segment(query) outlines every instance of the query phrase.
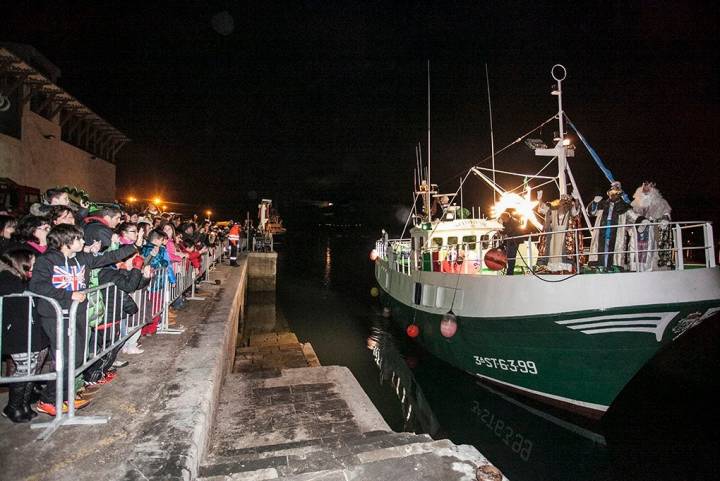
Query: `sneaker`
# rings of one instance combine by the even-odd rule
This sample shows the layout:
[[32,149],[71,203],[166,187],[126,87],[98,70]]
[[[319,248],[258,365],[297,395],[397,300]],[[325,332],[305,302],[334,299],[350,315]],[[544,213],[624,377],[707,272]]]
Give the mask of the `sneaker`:
[[[54,404],[40,401],[36,405],[36,410],[43,413],[47,414],[51,416],[56,416],[57,412],[56,408]],[[75,410],[81,409],[87,406],[91,401],[87,399],[75,399],[74,404]],[[67,401],[63,402],[62,412],[67,414],[68,410],[68,405]]]
[[124,353],[132,355],[137,354],[141,354],[145,351],[138,346],[133,346],[124,349]]
[[103,376],[97,383],[97,384],[102,385],[110,383],[116,376],[116,374],[112,372],[109,372]]
[[130,363],[128,361],[124,360],[117,360],[113,362],[112,367],[115,368],[121,368],[126,366]]

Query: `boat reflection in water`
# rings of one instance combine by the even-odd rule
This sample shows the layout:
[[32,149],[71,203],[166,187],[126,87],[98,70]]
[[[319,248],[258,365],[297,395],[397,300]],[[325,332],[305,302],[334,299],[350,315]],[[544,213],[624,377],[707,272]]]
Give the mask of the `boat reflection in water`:
[[[381,381],[391,383],[403,405],[406,430],[429,433],[434,439],[449,438],[456,444],[472,444],[512,481],[569,480],[706,479],[702,473],[712,472],[714,446],[718,441],[704,439],[698,419],[685,411],[688,405],[678,405],[662,391],[671,387],[660,387],[652,372],[643,372],[629,390],[621,395],[615,408],[600,422],[567,413],[497,389],[473,378],[425,352],[401,332],[394,336],[377,327],[371,337],[375,342],[373,356],[381,371]],[[679,353],[670,353],[649,366],[649,370],[662,369]],[[711,402],[703,392],[682,387],[686,396],[703,397],[705,403]],[[676,408],[684,414],[672,414]]]

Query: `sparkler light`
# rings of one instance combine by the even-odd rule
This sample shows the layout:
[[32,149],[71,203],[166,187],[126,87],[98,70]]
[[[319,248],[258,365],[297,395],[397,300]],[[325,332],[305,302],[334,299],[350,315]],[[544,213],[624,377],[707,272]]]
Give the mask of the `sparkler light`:
[[504,192],[500,197],[491,210],[492,216],[496,218],[505,211],[509,209],[515,210],[521,218],[522,225],[525,226],[528,221],[532,223],[537,228],[541,230],[542,226],[535,215],[534,209],[539,202],[530,200],[529,196],[525,197],[513,192]]

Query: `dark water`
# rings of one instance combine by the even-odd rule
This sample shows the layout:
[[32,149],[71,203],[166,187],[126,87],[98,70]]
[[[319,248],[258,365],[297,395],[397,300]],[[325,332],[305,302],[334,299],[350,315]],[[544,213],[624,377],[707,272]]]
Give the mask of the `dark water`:
[[[720,319],[712,318],[689,332],[642,370],[620,396],[601,422],[593,423],[493,389],[425,353],[401,333],[395,332],[380,315],[379,304],[368,294],[374,283],[372,266],[367,256],[374,243],[374,235],[363,234],[360,230],[318,230],[313,232],[290,232],[280,248],[277,301],[278,314],[302,340],[311,342],[322,364],[348,366],[393,429],[400,430],[412,427],[430,432],[436,438],[448,438],[458,444],[473,444],[512,481],[561,480],[718,480],[720,447],[715,431],[718,420],[720,351]],[[410,422],[406,422],[403,408],[388,380],[380,382],[380,373],[365,343],[371,329],[384,328],[393,339],[403,369],[413,376],[424,402],[418,404]]]

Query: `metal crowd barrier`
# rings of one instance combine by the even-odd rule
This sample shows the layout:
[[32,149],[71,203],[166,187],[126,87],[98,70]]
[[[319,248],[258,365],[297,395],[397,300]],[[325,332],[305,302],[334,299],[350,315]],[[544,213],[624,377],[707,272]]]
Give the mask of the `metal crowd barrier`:
[[[27,350],[23,353],[28,361],[26,365],[26,373],[22,375],[3,376],[0,371],[0,384],[23,382],[56,381],[58,387],[63,385],[63,360],[64,326],[67,321],[59,304],[55,299],[28,292],[22,293],[0,296],[0,352],[3,352],[2,347],[3,343],[2,334],[6,329],[7,322],[14,322],[14,319],[8,320],[4,319],[4,309],[7,303],[11,303],[15,300],[27,302]],[[55,368],[54,372],[39,373],[41,366],[37,366],[32,373],[30,358],[35,354],[32,350],[32,327],[36,320],[34,314],[35,302],[39,299],[47,301],[55,312],[56,328],[56,349],[54,354]],[[39,435],[37,439],[45,439],[53,433],[62,423],[62,408],[59,408],[51,422],[32,423],[30,428],[37,429],[45,428],[43,432]],[[63,400],[63,394],[62,389],[56,389],[55,406],[62,406]]]
[[[60,425],[99,424],[108,422],[107,416],[76,416],[74,403],[75,379],[90,369],[103,369],[96,364],[112,359],[126,341],[154,319],[158,318],[158,333],[176,334],[184,331],[168,326],[168,307],[187,291],[191,291],[190,300],[203,300],[195,295],[195,282],[210,282],[210,273],[216,264],[222,260],[224,245],[220,244],[202,253],[200,269],[194,269],[186,258],[179,265],[175,285],[170,285],[167,268],[156,270],[148,285],[141,289],[127,294],[111,282],[83,291],[87,297],[85,303],[73,302],[68,313],[64,314],[56,300],[28,292],[0,297],[0,347],[2,347],[3,317],[3,303],[12,298],[26,298],[28,303],[28,327],[32,327],[34,299],[44,299],[50,303],[56,312],[57,347],[55,354],[55,371],[43,374],[30,372],[29,362],[26,375],[0,377],[0,383],[56,381],[56,415],[51,423],[31,423],[33,429],[46,428],[37,439],[47,439]],[[125,295],[130,296],[138,307],[134,314],[126,314],[124,310],[127,303]],[[67,382],[68,402],[67,413],[63,413],[63,382]],[[63,355],[66,347],[68,361],[66,380],[63,374]],[[82,343],[82,359],[76,359],[77,343]],[[26,355],[30,356],[31,339],[28,339]]]

